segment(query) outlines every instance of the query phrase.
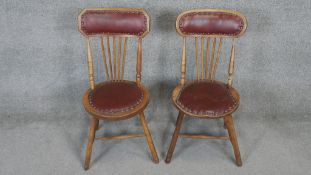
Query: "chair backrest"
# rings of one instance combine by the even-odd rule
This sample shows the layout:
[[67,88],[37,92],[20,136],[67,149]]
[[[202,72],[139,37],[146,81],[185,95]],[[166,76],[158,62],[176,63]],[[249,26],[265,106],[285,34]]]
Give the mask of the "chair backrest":
[[[95,84],[94,79],[94,70],[91,43],[91,37],[99,37],[101,41],[101,47],[103,62],[105,66],[106,79],[115,81],[124,79],[124,70],[127,47],[127,41],[129,37],[137,38],[138,42],[137,51],[136,76],[136,82],[140,83],[141,79],[142,45],[142,39],[149,31],[149,16],[144,9],[120,8],[89,8],[82,10],[78,18],[79,31],[84,35],[87,41],[87,59],[89,74],[90,88],[94,89]],[[112,44],[110,43],[112,38]]]
[[230,62],[228,68],[228,84],[232,86],[232,82],[234,67],[235,41],[238,37],[244,34],[247,26],[247,21],[243,14],[235,11],[230,10],[216,9],[195,9],[197,10],[192,10],[181,13],[177,18],[176,23],[176,30],[183,38],[182,60],[181,69],[181,84],[184,84],[186,80],[186,38],[189,37],[195,38],[195,54],[196,76],[196,80],[209,80],[214,81],[221,53],[223,43],[223,39],[227,38],[231,38],[232,42],[230,58]]

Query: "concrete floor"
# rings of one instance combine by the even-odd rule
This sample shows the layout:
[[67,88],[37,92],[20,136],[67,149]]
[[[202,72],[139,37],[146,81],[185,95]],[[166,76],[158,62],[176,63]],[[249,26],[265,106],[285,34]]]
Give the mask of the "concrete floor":
[[[93,148],[92,164],[90,169],[86,173],[83,168],[84,153],[87,141],[88,123],[87,117],[72,121],[29,121],[19,125],[15,122],[8,122],[0,126],[0,175],[12,175],[21,174],[26,175],[45,174],[105,174],[109,175],[118,174],[156,174],[160,175],[167,174],[232,174],[246,174],[270,175],[281,174],[311,174],[310,166],[311,162],[311,120],[306,118],[296,121],[275,119],[251,118],[244,116],[236,117],[236,124],[243,163],[243,167],[239,168],[235,165],[231,143],[224,141],[217,141],[182,139],[178,141],[171,164],[165,164],[164,159],[172,134],[176,117],[172,116],[165,121],[159,121],[154,117],[147,117],[160,159],[160,164],[153,164],[145,139],[141,138],[121,141],[96,141]],[[182,132],[203,133],[218,135],[226,134],[221,120],[214,121],[186,118],[182,128]],[[143,132],[138,119],[134,118],[128,121],[101,123],[101,129],[98,135],[106,134],[110,135],[115,134]]]

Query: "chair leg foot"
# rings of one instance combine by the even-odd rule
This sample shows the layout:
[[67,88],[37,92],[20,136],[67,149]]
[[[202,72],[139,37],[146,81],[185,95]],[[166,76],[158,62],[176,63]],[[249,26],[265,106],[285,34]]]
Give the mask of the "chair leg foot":
[[233,120],[231,115],[229,115],[224,117],[225,124],[228,130],[229,137],[233,147],[235,157],[237,166],[242,166],[242,162],[240,154],[238,142],[236,133]]
[[143,111],[141,114],[140,112],[140,120],[143,127],[147,142],[153,158],[154,163],[159,163],[159,160],[156,149],[155,148],[151,134],[146,121],[145,118]]
[[94,118],[92,118],[92,119],[89,131],[89,135],[87,147],[86,152],[84,165],[84,169],[87,170],[89,169],[90,161],[91,160],[92,148],[95,136],[96,128],[97,126],[98,128],[98,120]]
[[171,143],[168,150],[165,161],[166,163],[170,163],[173,153],[175,148],[179,133],[181,128],[182,122],[184,115],[184,113],[180,112],[179,113],[176,123],[176,127],[173,134],[172,138]]

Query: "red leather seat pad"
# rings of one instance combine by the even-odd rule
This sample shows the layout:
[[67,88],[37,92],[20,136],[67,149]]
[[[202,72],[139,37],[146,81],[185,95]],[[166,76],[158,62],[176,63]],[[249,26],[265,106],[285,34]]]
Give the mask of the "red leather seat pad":
[[106,82],[98,86],[90,93],[89,98],[90,105],[96,109],[98,111],[104,113],[110,113],[125,112],[131,110],[141,102],[144,94],[142,89],[134,82],[126,81],[112,81],[110,82]]
[[213,117],[218,117],[224,114],[234,110],[238,104],[231,94],[228,85],[220,82],[202,81],[196,81],[185,85],[180,92],[179,96],[177,98],[177,103],[181,108],[190,113],[197,115],[207,115]]

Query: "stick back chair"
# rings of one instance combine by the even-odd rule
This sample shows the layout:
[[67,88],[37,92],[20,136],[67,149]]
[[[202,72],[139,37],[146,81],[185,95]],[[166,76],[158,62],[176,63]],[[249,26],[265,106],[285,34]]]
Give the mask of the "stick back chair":
[[[173,90],[172,97],[173,103],[179,111],[175,129],[172,138],[166,157],[166,163],[170,163],[178,137],[198,139],[213,139],[230,140],[233,146],[237,166],[242,165],[237,138],[232,117],[232,113],[238,108],[239,102],[239,95],[235,88],[233,88],[232,83],[234,70],[235,48],[235,40],[245,32],[247,25],[246,18],[240,13],[235,11],[218,9],[197,9],[184,12],[177,17],[176,24],[176,30],[183,38],[182,56],[181,63],[181,80],[179,85]],[[214,119],[223,118],[225,127],[228,131],[229,137],[225,136],[216,136],[185,134],[180,134],[181,125],[185,114],[192,117],[208,119]],[[232,39],[230,59],[228,70],[228,79],[227,83],[215,80],[216,72],[222,49],[224,39]],[[195,53],[196,79],[187,81],[186,78],[186,41],[188,37],[195,39]]]
[[[154,162],[158,163],[159,161],[152,137],[147,125],[143,111],[146,107],[149,101],[149,91],[141,84],[142,58],[142,39],[149,31],[149,17],[145,10],[141,9],[119,8],[88,8],[81,11],[78,18],[79,30],[86,39],[87,59],[90,88],[86,92],[83,98],[83,104],[85,109],[90,115],[91,121],[84,165],[85,170],[89,169],[94,139],[99,140],[110,140],[115,139],[117,140],[140,137],[146,137]],[[144,134],[136,134],[106,137],[101,137],[95,138],[95,133],[99,126],[99,120],[108,120],[112,121],[128,119],[137,115],[139,115],[142,126],[144,130]],[[137,50],[136,77],[136,81],[124,80],[124,71],[127,48],[127,42],[129,38],[137,39],[138,43]],[[91,45],[91,38],[99,37],[103,62],[105,69],[106,80],[103,82],[95,83],[94,76],[94,72],[93,57]]]

